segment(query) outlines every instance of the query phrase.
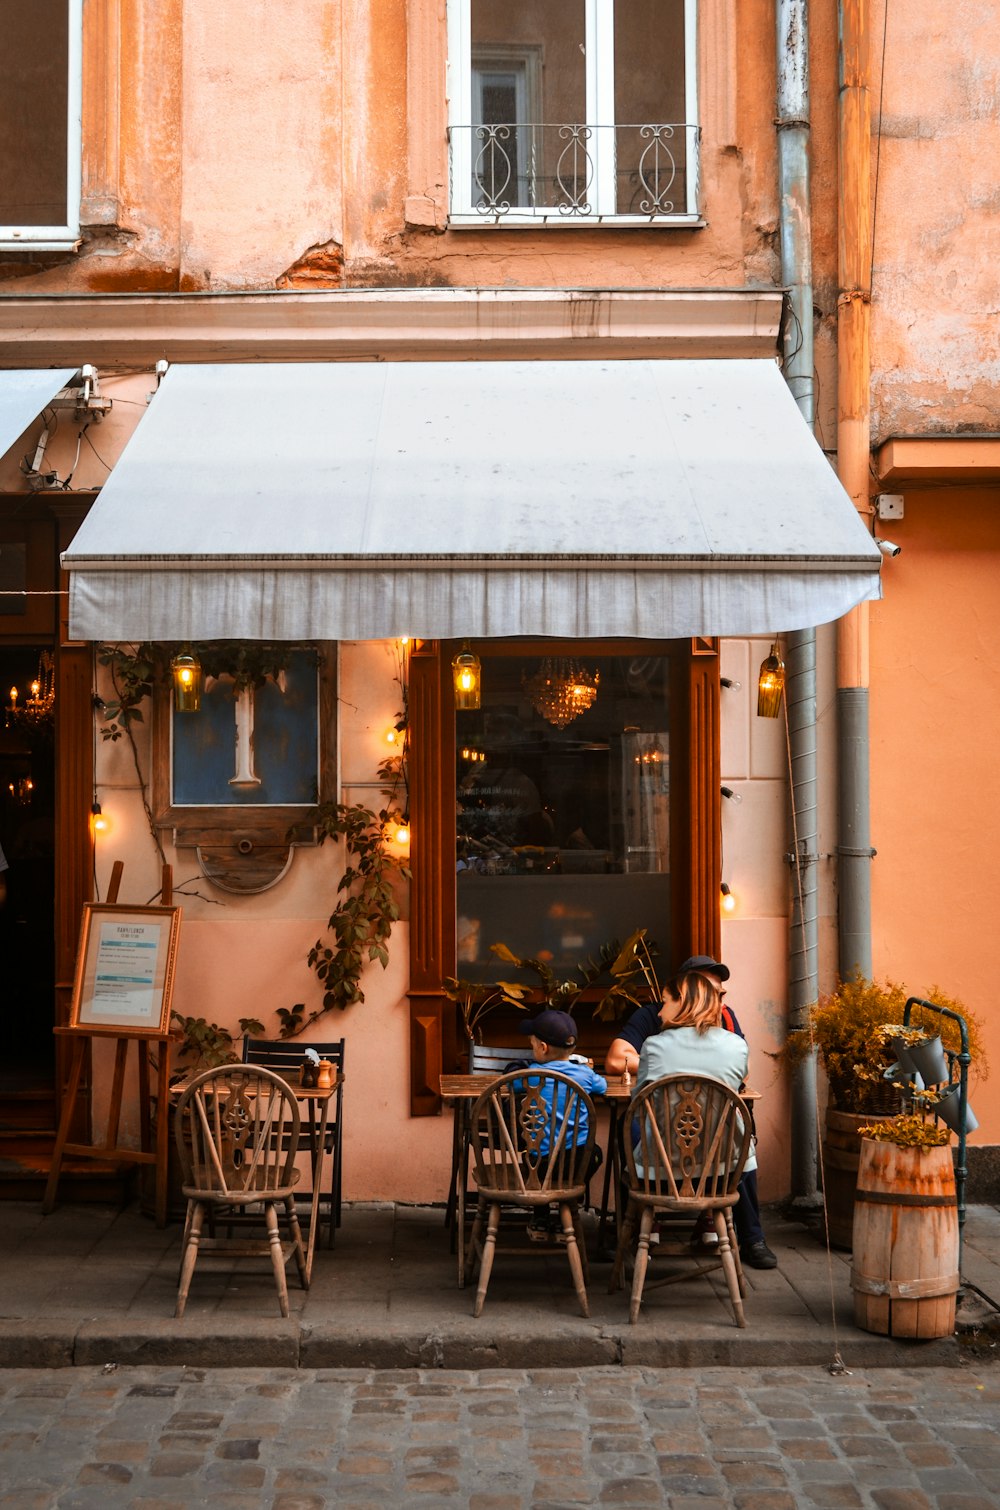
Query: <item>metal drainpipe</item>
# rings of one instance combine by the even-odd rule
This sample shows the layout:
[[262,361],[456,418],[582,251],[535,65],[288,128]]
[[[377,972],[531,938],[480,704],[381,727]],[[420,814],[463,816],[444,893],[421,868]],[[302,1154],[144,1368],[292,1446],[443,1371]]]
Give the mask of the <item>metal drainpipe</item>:
[[[838,308],[838,388],[837,449],[839,478],[864,520],[869,523],[870,409],[871,190],[870,185],[869,0],[838,0],[839,83]],[[869,605],[861,604],[837,623],[839,796],[838,800],[839,974],[872,976],[870,791],[869,784]]]
[[[783,335],[784,376],[809,427],[814,424],[814,376],[809,133],[808,0],[776,0],[777,63],[777,131],[782,279],[789,292]],[[797,850],[789,856],[792,867],[792,896],[789,941],[789,1029],[802,1026],[818,992],[817,936],[816,656],[815,631],[809,628],[785,635],[786,688],[791,770],[791,801]],[[817,1202],[816,1064],[812,1055],[793,1073],[791,1180],[792,1196],[800,1205]]]

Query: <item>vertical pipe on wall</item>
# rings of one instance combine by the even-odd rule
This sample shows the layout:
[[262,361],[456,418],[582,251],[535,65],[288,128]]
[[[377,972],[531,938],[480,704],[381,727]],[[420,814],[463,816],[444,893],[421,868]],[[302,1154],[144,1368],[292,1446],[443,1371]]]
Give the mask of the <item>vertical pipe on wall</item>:
[[[814,422],[814,386],[812,248],[809,145],[810,123],[807,0],[776,0],[777,65],[777,128],[782,279],[788,291],[783,334],[783,367],[785,378],[810,429]],[[816,855],[818,842],[816,782],[816,691],[815,630],[809,629],[787,635],[785,645],[793,834],[792,872],[793,878],[789,946],[789,1029],[801,1027],[818,992]],[[816,1067],[812,1056],[795,1068],[792,1086],[792,1196],[801,1202],[817,1199]]]
[[[839,53],[838,214],[838,391],[837,452],[839,478],[867,525],[869,520],[870,420],[870,320],[871,240],[869,34],[868,0],[838,0]],[[872,973],[868,700],[869,668],[868,605],[864,604],[839,621],[837,646],[839,767],[838,862],[839,892],[839,971],[842,978]]]

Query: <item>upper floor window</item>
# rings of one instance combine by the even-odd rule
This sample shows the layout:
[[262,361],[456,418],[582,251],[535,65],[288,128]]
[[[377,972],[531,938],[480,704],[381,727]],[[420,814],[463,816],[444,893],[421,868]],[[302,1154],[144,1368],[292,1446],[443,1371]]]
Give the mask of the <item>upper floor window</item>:
[[697,219],[697,125],[694,0],[449,0],[451,223],[690,223]]
[[61,249],[78,239],[81,172],[81,78],[82,0],[3,0],[3,44],[0,48],[0,246],[6,248]]

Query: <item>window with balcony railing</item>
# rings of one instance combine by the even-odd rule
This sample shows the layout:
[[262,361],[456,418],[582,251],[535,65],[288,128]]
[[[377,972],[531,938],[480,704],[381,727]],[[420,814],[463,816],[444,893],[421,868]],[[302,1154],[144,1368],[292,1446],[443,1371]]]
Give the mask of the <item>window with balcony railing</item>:
[[695,52],[695,0],[449,0],[451,224],[615,223],[619,224],[692,223],[698,219],[698,139]]

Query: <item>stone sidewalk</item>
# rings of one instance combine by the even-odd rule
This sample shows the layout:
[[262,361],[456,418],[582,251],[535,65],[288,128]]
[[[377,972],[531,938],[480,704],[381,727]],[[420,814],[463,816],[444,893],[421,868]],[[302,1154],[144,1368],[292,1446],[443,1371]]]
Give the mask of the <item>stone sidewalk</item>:
[[618,1368],[463,1371],[143,1368],[0,1371],[0,1502],[6,1510],[274,1510],[384,1510],[387,1505],[502,1510],[575,1510],[581,1506],[714,1510],[986,1510],[1000,1503],[1000,1371],[974,1364],[960,1369],[856,1370],[844,1375],[802,1366],[760,1370]]
[[627,1292],[608,1295],[609,1262],[590,1256],[590,1319],[579,1316],[564,1251],[524,1256],[498,1254],[483,1316],[472,1319],[473,1289],[460,1290],[440,1207],[347,1205],[335,1249],[317,1251],[312,1288],[305,1294],[290,1274],[290,1318],[282,1320],[268,1263],[243,1258],[221,1269],[206,1256],[198,1265],[185,1318],[173,1320],[181,1228],[159,1229],[139,1210],[64,1204],[44,1218],[35,1204],[0,1205],[0,1367],[170,1365],[275,1368],[396,1368],[459,1369],[630,1366],[716,1367],[827,1366],[839,1356],[849,1368],[955,1365],[971,1356],[985,1363],[1000,1349],[997,1302],[1000,1297],[1000,1208],[970,1207],[966,1229],[959,1336],[923,1342],[877,1337],[854,1327],[849,1254],[828,1251],[802,1223],[766,1212],[767,1238],[780,1259],[776,1271],[747,1271],[746,1329],[736,1329],[719,1276],[648,1291],[638,1325],[629,1326]]

